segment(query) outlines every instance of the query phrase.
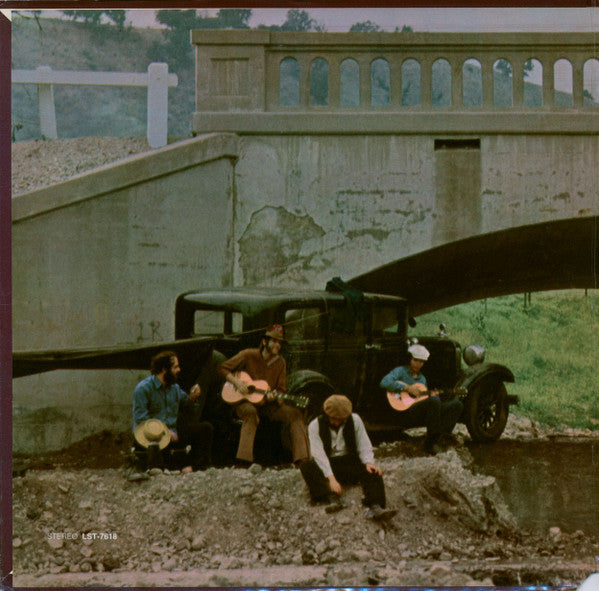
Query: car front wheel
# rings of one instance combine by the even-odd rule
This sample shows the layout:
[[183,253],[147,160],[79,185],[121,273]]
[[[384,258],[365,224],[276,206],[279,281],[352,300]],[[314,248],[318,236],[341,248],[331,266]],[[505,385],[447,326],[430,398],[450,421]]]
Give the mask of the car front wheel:
[[465,415],[465,424],[473,440],[479,442],[491,442],[497,440],[501,435],[506,425],[509,410],[506,389],[504,383],[495,379],[488,378],[475,385],[466,402]]

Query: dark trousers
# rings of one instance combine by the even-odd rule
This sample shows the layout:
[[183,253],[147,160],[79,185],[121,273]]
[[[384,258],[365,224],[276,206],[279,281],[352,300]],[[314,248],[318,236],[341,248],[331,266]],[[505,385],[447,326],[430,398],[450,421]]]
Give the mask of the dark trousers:
[[[363,504],[367,506],[371,506],[377,504],[384,508],[386,504],[384,485],[382,477],[369,472],[356,454],[350,455],[336,456],[329,458],[333,473],[340,484],[345,484],[349,485],[360,484],[364,494]],[[300,470],[309,490],[311,499],[315,502],[326,500],[331,493],[328,481],[315,461],[311,459],[300,464]]]
[[397,413],[396,421],[396,425],[404,429],[425,426],[427,429],[427,438],[432,439],[443,433],[451,433],[461,415],[463,409],[463,405],[461,401],[456,399],[450,401],[442,402],[438,396],[433,396],[424,399],[414,404],[406,410]]
[[[139,451],[145,452],[146,456],[140,459],[138,469],[143,469],[156,467],[172,469],[179,469],[190,464],[194,470],[204,469],[211,464],[211,453],[214,428],[209,422],[203,421],[186,424],[178,428],[179,441],[170,443],[164,450],[156,449],[145,449],[135,442],[135,448]],[[184,450],[188,445],[192,446],[189,455],[184,454]]]
[[212,424],[206,421],[200,421],[182,425],[179,429],[179,441],[173,445],[177,448],[191,445],[190,462],[194,470],[200,469],[204,469],[211,464],[212,443],[214,430]]

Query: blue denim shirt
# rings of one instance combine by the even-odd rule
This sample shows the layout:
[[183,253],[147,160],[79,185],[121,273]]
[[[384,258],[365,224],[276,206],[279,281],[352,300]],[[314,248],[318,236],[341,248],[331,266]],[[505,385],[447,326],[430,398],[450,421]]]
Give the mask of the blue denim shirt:
[[167,389],[155,375],[151,375],[139,382],[134,391],[132,412],[133,416],[133,431],[139,423],[150,418],[155,418],[165,423],[169,428],[176,432],[177,417],[179,409],[179,405],[181,401],[188,399],[188,395],[176,383]]
[[412,385],[416,383],[420,383],[426,386],[427,384],[426,378],[420,373],[417,378],[413,377],[408,366],[399,366],[394,369],[381,380],[380,385],[382,388],[389,392],[400,392],[405,390],[406,386]]

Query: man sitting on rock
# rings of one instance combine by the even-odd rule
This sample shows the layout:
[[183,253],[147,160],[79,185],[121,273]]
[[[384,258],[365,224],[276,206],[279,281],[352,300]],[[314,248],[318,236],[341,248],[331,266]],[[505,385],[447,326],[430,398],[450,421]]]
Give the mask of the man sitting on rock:
[[[151,375],[139,382],[135,389],[133,399],[133,429],[134,435],[146,430],[150,437],[155,435],[152,430],[159,431],[159,425],[145,423],[150,419],[157,419],[168,428],[168,445],[172,448],[184,448],[191,444],[190,465],[183,467],[182,472],[186,473],[205,468],[210,464],[213,428],[209,422],[192,422],[179,426],[177,422],[180,403],[187,400],[193,401],[202,395],[201,388],[197,384],[192,388],[189,396],[180,388],[176,381],[180,371],[179,361],[175,353],[170,351],[162,351],[151,359]],[[153,446],[151,455],[154,463],[163,464],[163,456]]]
[[388,520],[396,514],[395,510],[385,509],[386,501],[381,469],[374,464],[373,448],[362,421],[358,415],[352,412],[352,403],[346,396],[335,394],[326,399],[323,406],[324,413],[309,423],[308,430],[312,458],[301,464],[300,469],[314,503],[330,503],[325,508],[326,512],[331,513],[342,509],[344,505],[341,500],[343,490],[341,484],[361,484],[364,495],[363,504],[369,507],[367,517],[376,520]]

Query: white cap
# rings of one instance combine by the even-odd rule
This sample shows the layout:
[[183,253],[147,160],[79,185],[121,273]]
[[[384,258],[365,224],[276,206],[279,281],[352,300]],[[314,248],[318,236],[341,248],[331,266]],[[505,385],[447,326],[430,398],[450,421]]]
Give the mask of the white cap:
[[418,344],[414,344],[408,348],[408,351],[413,358],[419,360],[427,361],[430,355],[429,351],[423,346]]

